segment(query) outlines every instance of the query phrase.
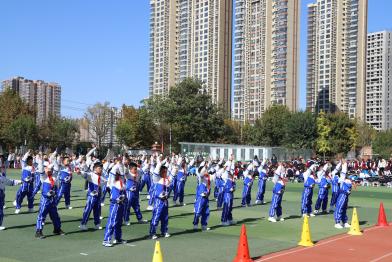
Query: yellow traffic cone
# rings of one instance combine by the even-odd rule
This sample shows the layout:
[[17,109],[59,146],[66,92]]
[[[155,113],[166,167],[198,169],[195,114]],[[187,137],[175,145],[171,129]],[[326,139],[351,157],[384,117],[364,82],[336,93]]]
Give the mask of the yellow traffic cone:
[[307,216],[305,216],[304,219],[302,230],[301,240],[298,244],[298,245],[306,247],[310,247],[314,245],[311,239],[309,223],[309,220]]
[[156,241],[154,253],[153,257],[152,262],[163,262],[163,258],[160,246],[160,242],[158,241]]
[[362,235],[362,233],[360,229],[358,216],[357,213],[356,208],[353,209],[353,214],[352,219],[351,226],[349,231],[348,234],[353,235]]

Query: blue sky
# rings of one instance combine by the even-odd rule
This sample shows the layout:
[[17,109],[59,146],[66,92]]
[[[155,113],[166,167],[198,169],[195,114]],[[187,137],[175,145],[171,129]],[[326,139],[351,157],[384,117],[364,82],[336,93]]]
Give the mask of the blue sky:
[[[149,10],[149,0],[55,0],[0,0],[1,15],[0,34],[0,81],[18,75],[28,78],[59,82],[62,86],[62,114],[66,116],[78,117],[82,115],[87,106],[99,102],[108,101],[114,106],[120,106],[124,103],[138,105],[141,100],[148,96]],[[369,11],[368,32],[388,29],[392,30],[392,0],[369,0]],[[302,109],[305,105],[306,41],[306,5],[314,0],[302,0],[301,27],[301,44],[300,103]]]

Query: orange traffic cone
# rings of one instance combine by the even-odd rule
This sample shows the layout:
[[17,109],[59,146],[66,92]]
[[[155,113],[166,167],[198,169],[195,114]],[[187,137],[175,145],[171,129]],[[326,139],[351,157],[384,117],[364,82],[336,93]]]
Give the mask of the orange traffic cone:
[[248,243],[247,239],[246,228],[244,224],[243,223],[241,230],[241,232],[238,246],[237,255],[234,259],[233,262],[250,262],[254,261],[250,258],[249,251]]
[[377,226],[379,226],[384,227],[389,226],[386,216],[383,204],[383,202],[380,203],[380,204],[378,220]]

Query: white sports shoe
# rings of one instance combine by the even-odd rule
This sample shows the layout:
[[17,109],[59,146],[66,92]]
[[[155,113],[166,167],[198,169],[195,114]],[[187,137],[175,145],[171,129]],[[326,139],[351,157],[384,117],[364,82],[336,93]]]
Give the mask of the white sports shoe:
[[130,221],[126,222],[125,223],[126,226],[130,226],[132,224],[129,222]]
[[139,225],[140,224],[144,224],[148,223],[148,220],[144,219],[140,219],[142,220],[138,220]]
[[147,206],[146,210],[153,210],[153,206],[149,206],[151,205]]
[[102,230],[102,226],[99,224],[100,225],[95,225],[95,229],[98,230]]
[[159,237],[156,235],[152,235],[151,238],[153,240],[157,239]]
[[79,227],[80,229],[84,231],[88,230],[87,225],[85,225],[81,224]]
[[102,208],[104,205],[105,207],[105,203],[101,203]]
[[352,226],[350,224],[346,223],[344,225],[345,228],[350,228]]
[[311,217],[315,217],[315,214],[311,213],[310,216]]
[[274,223],[278,221],[273,217],[269,217],[268,220],[269,221]]
[[114,245],[109,242],[105,241],[101,244],[104,246],[107,247],[111,247]]
[[101,220],[105,217],[102,216],[101,215],[99,219]]
[[65,206],[67,207],[65,208],[70,210],[74,208],[71,206]]
[[340,224],[335,224],[335,228],[338,229],[343,229],[343,226]]
[[261,204],[261,201],[260,200],[256,200],[255,203],[256,205]]
[[2,226],[0,226],[0,231],[2,231],[6,229],[6,227]]
[[202,231],[209,231],[210,229],[210,228],[206,226],[202,226]]
[[20,209],[16,209],[14,213],[17,214],[21,213],[20,212]]
[[150,195],[147,195],[147,199],[149,200],[151,198]]
[[122,239],[120,240],[113,240],[113,244],[126,244],[127,242],[128,241]]
[[277,221],[279,221],[283,222],[285,219],[281,217],[279,217],[278,216]]
[[222,222],[221,225],[224,226],[230,226],[230,223],[228,222]]
[[165,233],[164,237],[167,238],[169,238],[171,235],[169,233]]
[[13,201],[13,206],[15,206],[16,208],[17,202],[16,204],[16,200]]

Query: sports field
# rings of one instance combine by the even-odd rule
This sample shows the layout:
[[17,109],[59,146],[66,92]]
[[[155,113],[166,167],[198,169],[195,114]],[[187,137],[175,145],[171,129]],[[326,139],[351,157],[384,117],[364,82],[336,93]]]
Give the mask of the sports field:
[[[160,239],[164,261],[232,261],[236,254],[241,224],[245,223],[247,228],[249,247],[251,256],[255,258],[270,253],[296,246],[300,238],[302,223],[300,215],[300,207],[302,184],[288,184],[283,200],[283,216],[287,221],[275,223],[270,223],[266,220],[268,216],[269,205],[240,208],[242,181],[238,181],[233,215],[238,224],[230,227],[220,227],[220,221],[221,211],[216,211],[214,200],[210,202],[211,213],[209,223],[211,230],[207,232],[193,231],[193,206],[195,186],[195,178],[191,177],[187,180],[186,189],[185,207],[174,207],[169,209],[169,231],[173,237],[166,239]],[[13,201],[18,187],[6,187],[6,206],[4,224],[8,229],[0,232],[0,261],[128,261],[137,262],[151,261],[155,242],[148,239],[149,225],[133,224],[129,227],[123,226],[123,238],[129,242],[125,245],[118,245],[111,248],[102,248],[103,231],[90,230],[86,232],[80,231],[78,227],[85,203],[85,193],[83,189],[84,179],[74,176],[72,187],[72,210],[65,210],[63,201],[59,206],[62,228],[66,232],[66,236],[52,236],[53,227],[49,222],[45,225],[44,234],[48,237],[40,241],[34,238],[37,213],[26,213],[27,207],[23,207],[20,215],[14,215]],[[377,221],[379,202],[383,200],[388,219],[392,218],[392,189],[388,188],[359,187],[352,192],[349,203],[350,208],[348,214],[351,222],[352,207],[357,207],[361,227],[365,228],[374,225]],[[346,232],[334,228],[333,214],[328,214],[309,219],[313,241],[317,241],[328,237]],[[270,200],[272,184],[268,182],[267,186],[266,201]],[[19,178],[20,171],[10,171],[8,177]],[[141,196],[141,205],[144,210],[147,205],[144,192]],[[143,215],[145,219],[151,219],[151,211],[143,211]],[[252,191],[253,202],[257,189],[257,180]],[[108,205],[103,208],[103,216],[107,217]],[[37,212],[39,199],[37,195],[35,207]],[[103,219],[102,226],[106,225],[106,218]],[[93,224],[91,220],[88,225],[93,229]],[[136,221],[136,217],[132,216],[130,221]],[[313,200],[317,200],[315,194]]]

